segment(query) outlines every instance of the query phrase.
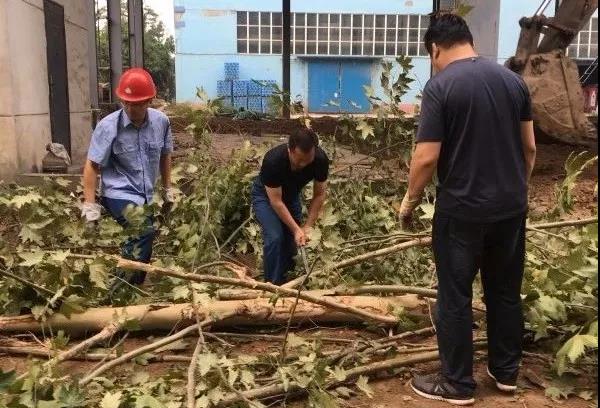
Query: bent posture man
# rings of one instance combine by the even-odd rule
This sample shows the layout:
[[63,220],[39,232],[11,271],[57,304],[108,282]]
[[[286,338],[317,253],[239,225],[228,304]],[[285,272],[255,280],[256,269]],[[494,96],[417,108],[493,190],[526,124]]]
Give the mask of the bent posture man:
[[[317,219],[326,196],[326,182],[328,175],[329,162],[326,154],[318,145],[318,136],[311,129],[301,129],[290,135],[288,143],[280,145],[267,152],[263,160],[259,176],[254,180],[252,190],[252,204],[256,217],[262,228],[264,247],[263,259],[264,265],[264,276],[266,281],[279,285],[285,283],[287,272],[294,268],[294,257],[297,246],[304,246],[307,240],[307,235]],[[306,222],[301,225],[301,205],[300,196],[303,188],[314,179],[313,195]]]
[[462,18],[449,14],[433,16],[425,37],[425,44],[437,73],[425,86],[416,146],[410,167],[409,186],[400,211],[404,222],[408,221],[436,167],[438,178],[436,205],[433,223],[433,248],[438,280],[437,312],[436,325],[441,364],[441,374],[414,377],[412,388],[421,396],[462,405],[473,404],[475,384],[472,373],[473,354],[472,335],[472,283],[479,269],[481,273],[487,312],[488,358],[488,372],[502,391],[515,390],[522,350],[523,318],[520,293],[523,272],[528,183],[535,160],[535,145],[529,95],[526,85],[520,77],[503,67],[476,55],[470,30]]
[[[86,221],[94,224],[101,216],[101,206],[96,202],[95,195],[98,174],[101,174],[101,204],[116,221],[124,227],[129,226],[123,213],[128,205],[140,206],[151,202],[157,177],[160,171],[166,202],[172,202],[175,194],[171,186],[171,154],[173,146],[170,124],[168,118],[162,112],[148,107],[156,94],[155,85],[149,73],[141,68],[132,68],[122,74],[116,93],[122,102],[123,108],[107,116],[97,124],[92,136],[83,175],[84,199],[82,214]],[[154,233],[152,218],[147,218],[145,229],[138,236],[132,237],[123,244],[122,257],[148,263],[151,258]],[[145,272],[136,271],[126,279],[132,284],[142,284],[145,278]]]

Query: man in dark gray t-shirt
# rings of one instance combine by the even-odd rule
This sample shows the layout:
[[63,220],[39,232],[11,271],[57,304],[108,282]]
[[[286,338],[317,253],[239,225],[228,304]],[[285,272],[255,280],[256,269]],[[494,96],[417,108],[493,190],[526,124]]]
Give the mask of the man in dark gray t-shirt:
[[414,377],[412,386],[416,393],[424,397],[464,405],[474,403],[472,324],[472,284],[477,272],[481,271],[487,314],[488,356],[488,373],[501,391],[514,391],[522,352],[523,318],[520,295],[525,251],[525,227],[527,207],[527,187],[535,159],[535,145],[528,88],[520,77],[502,66],[478,56],[473,47],[473,39],[468,27],[461,17],[448,13],[434,15],[424,39],[436,73],[425,86],[415,150],[411,162],[408,189],[402,203],[400,212],[404,225],[408,222],[436,168],[438,179],[433,230],[433,249],[438,280],[436,325],[441,364],[441,374]]

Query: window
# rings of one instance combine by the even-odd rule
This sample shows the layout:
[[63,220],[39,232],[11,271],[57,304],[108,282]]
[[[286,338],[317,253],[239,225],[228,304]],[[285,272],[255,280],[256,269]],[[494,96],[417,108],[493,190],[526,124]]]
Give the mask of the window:
[[[418,56],[428,56],[422,40],[429,23],[429,17],[424,15],[368,14],[306,13],[292,13],[291,24],[292,53],[299,55],[344,55],[367,56],[395,56],[399,55]],[[263,12],[237,11],[237,45],[238,53],[280,54],[282,49],[282,16],[280,12]]]
[[578,34],[567,50],[567,55],[576,59],[595,59],[598,55],[598,17],[594,15]]
[[237,11],[237,53],[277,54],[281,53],[282,43],[282,18],[281,13],[269,12],[260,12]]

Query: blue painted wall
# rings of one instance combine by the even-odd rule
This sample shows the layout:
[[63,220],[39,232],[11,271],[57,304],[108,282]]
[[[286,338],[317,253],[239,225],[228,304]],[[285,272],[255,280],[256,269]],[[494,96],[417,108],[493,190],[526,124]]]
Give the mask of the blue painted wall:
[[[240,66],[240,79],[275,80],[281,85],[281,57],[277,55],[237,54],[236,10],[267,11],[278,11],[281,7],[281,0],[174,0],[174,7],[182,6],[185,10],[182,19],[184,25],[176,29],[176,87],[177,101],[194,101],[196,87],[203,87],[211,97],[217,97],[216,81],[223,78],[223,63],[228,62],[238,62]],[[359,13],[426,14],[431,11],[432,0],[298,0],[292,2],[292,12],[322,12]],[[532,16],[542,0],[500,0],[498,23],[497,61],[502,64],[515,53],[520,31],[518,20],[524,16]],[[291,94],[293,99],[298,97],[308,104],[308,59],[292,56],[291,65]],[[414,57],[412,75],[414,81],[404,101],[408,103],[415,103],[430,75],[430,66],[429,59],[425,57]],[[379,86],[379,79],[381,72],[380,62],[388,58],[373,61],[372,74],[372,85],[377,96],[382,96],[382,90]],[[546,16],[552,16],[554,11],[553,2],[546,10]]]
[[[194,100],[196,87],[203,87],[211,98],[217,96],[216,80],[223,79],[223,63],[228,62],[238,62],[240,66],[240,79],[275,80],[281,85],[281,57],[277,55],[250,55],[237,53],[236,10],[267,11],[277,11],[281,9],[281,0],[174,0],[174,7],[182,6],[185,10],[182,19],[184,25],[176,29],[176,96],[178,102]],[[426,14],[431,12],[432,0],[330,0],[325,2],[320,0],[292,1],[292,12],[318,12],[410,14]],[[291,65],[291,95],[294,100],[298,95],[306,104],[308,93],[308,68],[307,59],[292,56]],[[430,69],[429,59],[424,57],[414,57],[413,62],[414,67],[412,75],[416,80],[404,100],[408,103],[414,103],[418,94],[429,77]],[[379,80],[381,69],[378,63],[384,59],[374,60],[372,71],[372,85],[377,95],[382,96]]]

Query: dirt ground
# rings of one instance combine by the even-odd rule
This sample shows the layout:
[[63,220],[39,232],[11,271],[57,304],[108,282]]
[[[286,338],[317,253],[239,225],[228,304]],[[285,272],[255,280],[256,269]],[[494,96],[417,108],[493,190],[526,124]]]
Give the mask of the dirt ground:
[[[539,383],[550,379],[546,366],[536,357],[524,357],[519,383],[519,391],[513,395],[499,392],[492,381],[486,376],[486,363],[485,354],[478,352],[475,357],[474,373],[477,385],[475,408],[544,408],[555,407],[586,408],[590,407],[590,402],[574,397],[558,402],[545,397],[544,392]],[[371,399],[360,392],[339,404],[344,407],[363,408],[441,408],[451,406],[446,403],[426,400],[414,394],[409,385],[412,375],[436,372],[439,368],[438,361],[392,372],[382,373],[368,382],[374,394]],[[349,340],[359,338],[377,338],[381,336],[354,328],[324,327],[298,329],[295,333],[307,339],[321,336],[333,339]],[[246,354],[263,355],[270,353],[278,354],[281,348],[281,341],[253,340],[241,340],[237,339],[235,348],[231,351],[232,355]],[[121,366],[118,373],[135,373],[141,371],[147,372],[151,379],[164,375],[176,368],[184,374],[188,363],[152,363],[146,366],[141,366],[130,363]],[[61,372],[73,375],[88,373],[98,362],[68,361],[61,365]],[[0,369],[5,370],[16,369],[19,373],[27,369],[27,358],[0,355]],[[153,335],[132,335],[124,342],[124,352],[129,351],[140,347],[164,334],[155,332]],[[300,397],[271,405],[281,407],[300,408],[306,406],[306,401]],[[409,344],[419,343],[424,346],[435,345],[435,336],[408,339]],[[185,340],[189,344],[186,351],[168,351],[164,354],[190,355],[196,340],[190,338]],[[324,341],[323,350],[331,350],[348,347],[348,343],[335,343]],[[223,334],[222,339],[234,343],[233,338]],[[269,332],[269,334],[283,334],[280,332]],[[4,342],[0,339],[0,345]]]
[[[525,357],[519,383],[520,391],[515,395],[499,393],[485,372],[485,356],[476,359],[475,376],[478,383],[475,408],[531,408],[562,407],[587,408],[591,403],[576,397],[560,402],[555,402],[545,397],[543,389],[534,383],[548,378],[547,366],[536,358]],[[384,378],[373,379],[369,382],[375,396],[371,399],[363,395],[356,395],[342,403],[346,406],[356,408],[393,408],[397,407],[418,408],[428,408],[447,407],[447,404],[425,400],[415,395],[408,385],[412,373],[433,372],[439,368],[437,361],[406,370]],[[568,146],[547,144],[539,144],[538,149],[538,158],[532,181],[530,197],[531,215],[542,214],[553,208],[555,187],[564,177],[564,162],[574,148]],[[273,132],[262,132],[262,136],[233,134],[222,134],[214,135],[211,154],[226,161],[232,151],[240,147],[245,139],[256,145],[267,143],[283,143],[285,139],[277,129],[269,129]],[[597,165],[582,174],[574,191],[576,206],[573,216],[581,218],[596,215],[597,199],[593,197],[597,179]],[[345,339],[354,339],[361,335],[370,335],[356,329],[342,328],[304,328],[296,332],[302,336],[314,336],[320,331],[323,336]],[[261,340],[246,342],[236,348],[236,352],[258,354],[277,352],[280,348],[280,343]],[[0,370],[16,369],[21,372],[27,369],[27,359],[0,354]],[[176,363],[155,363],[145,367],[126,365],[127,369],[148,371],[152,376],[158,376],[168,371]],[[365,163],[370,162],[365,156],[342,149],[342,157],[334,164],[334,171],[360,159]],[[88,372],[96,363],[92,362],[65,362],[61,368],[66,373]],[[194,145],[188,134],[180,133],[175,135],[177,151],[176,155],[185,155],[186,150]],[[146,337],[132,337],[125,342],[125,350],[135,349],[148,342]],[[301,407],[305,405],[302,399],[274,406]],[[423,344],[435,344],[435,337],[422,339]],[[337,344],[338,349],[348,344]],[[186,364],[178,363],[185,370]],[[184,354],[190,354],[192,346]],[[335,345],[328,344],[329,349]]]
[[[563,180],[565,175],[564,164],[569,155],[574,152],[588,151],[597,155],[598,151],[597,145],[591,149],[575,148],[567,145],[538,143],[536,163],[531,181],[530,204],[530,215],[534,218],[539,217],[553,208],[555,204],[555,193],[557,184]],[[245,134],[213,134],[211,155],[226,161],[233,150],[240,148],[245,140],[249,140],[253,145],[285,143],[286,139],[285,132],[265,133],[261,136]],[[585,170],[579,178],[574,190],[575,208],[572,217],[577,218],[589,217],[596,214],[597,206],[597,199],[594,195],[594,190],[598,180],[598,168],[597,164]],[[368,165],[372,159],[360,153],[353,153],[349,150],[341,148],[331,170],[333,172],[346,168],[357,161],[362,160],[355,168],[360,172],[370,172]],[[176,133],[175,138],[177,147],[183,152],[193,146],[193,139],[186,133]],[[398,177],[405,179],[407,168],[401,163],[392,163],[398,170]]]

